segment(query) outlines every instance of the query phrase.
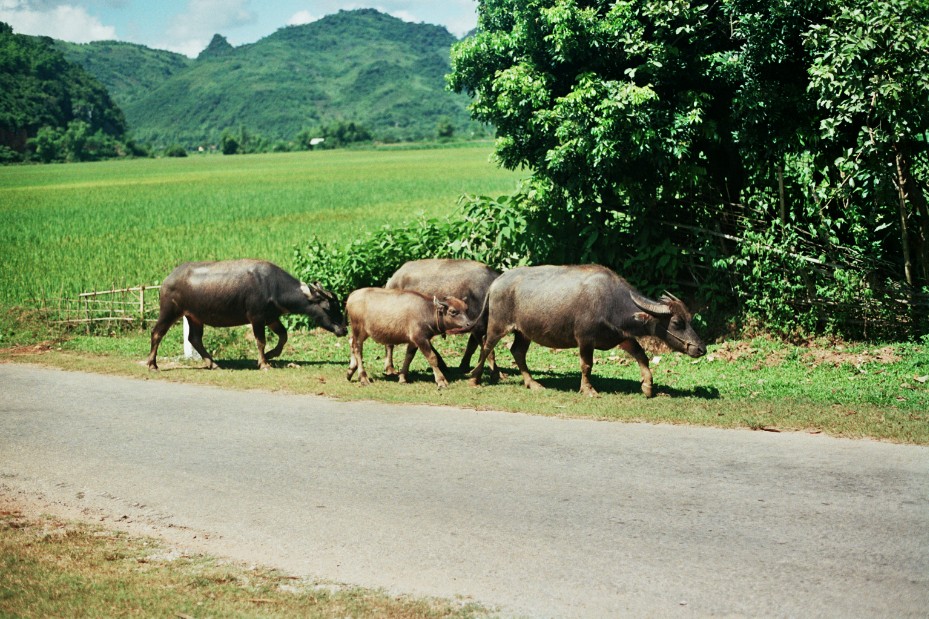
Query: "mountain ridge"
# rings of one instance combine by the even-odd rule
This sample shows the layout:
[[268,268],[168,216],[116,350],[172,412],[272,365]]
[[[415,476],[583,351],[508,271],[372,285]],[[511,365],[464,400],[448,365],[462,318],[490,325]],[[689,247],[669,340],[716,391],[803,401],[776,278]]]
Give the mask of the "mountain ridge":
[[458,133],[486,134],[484,127],[471,121],[467,111],[468,97],[447,91],[444,77],[450,68],[450,48],[458,39],[442,26],[407,22],[370,8],[335,13],[308,24],[283,27],[256,42],[234,47],[219,33],[195,60],[178,54],[129,43],[107,42],[80,44],[57,42],[68,59],[81,65],[110,89],[114,101],[122,108],[134,138],[160,147],[176,142],[188,147],[217,142],[223,132],[242,128],[271,140],[292,141],[300,131],[347,120],[365,126],[378,140],[397,141],[433,138],[440,122],[450,123]]

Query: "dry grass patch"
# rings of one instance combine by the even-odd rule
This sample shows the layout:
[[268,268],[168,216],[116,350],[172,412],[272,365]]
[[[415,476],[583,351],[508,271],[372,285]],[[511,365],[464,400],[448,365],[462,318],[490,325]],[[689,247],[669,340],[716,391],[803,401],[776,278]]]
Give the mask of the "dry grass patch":
[[368,617],[403,619],[486,616],[485,612],[474,605],[441,600],[421,600],[392,596],[376,591],[306,581],[269,569],[228,563],[202,555],[189,555],[180,550],[165,547],[159,542],[47,516],[29,516],[9,504],[0,506],[0,617],[112,617],[116,616],[197,617]]

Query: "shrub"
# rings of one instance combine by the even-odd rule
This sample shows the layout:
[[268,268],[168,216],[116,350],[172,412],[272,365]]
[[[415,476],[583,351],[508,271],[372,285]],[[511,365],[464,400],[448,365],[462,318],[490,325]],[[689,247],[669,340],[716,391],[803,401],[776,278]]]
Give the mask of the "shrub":
[[165,149],[164,155],[167,157],[187,157],[188,155],[187,150],[183,146],[176,144],[172,145]]

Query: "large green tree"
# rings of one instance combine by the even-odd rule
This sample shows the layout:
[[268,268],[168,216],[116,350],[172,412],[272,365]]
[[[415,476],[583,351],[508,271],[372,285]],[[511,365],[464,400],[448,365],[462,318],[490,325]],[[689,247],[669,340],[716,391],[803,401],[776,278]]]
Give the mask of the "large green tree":
[[[598,238],[605,232],[645,237],[643,231],[659,226],[656,210],[665,210],[665,217],[699,218],[699,212],[689,202],[737,199],[743,181],[729,113],[736,85],[725,50],[729,42],[729,19],[720,4],[702,5],[688,2],[540,0],[525,2],[494,0],[479,4],[479,32],[454,48],[451,87],[474,95],[473,116],[498,128],[497,155],[506,167],[526,166],[533,171],[537,191],[542,191],[560,225],[573,225],[585,239]],[[616,259],[610,250],[619,245],[593,242],[586,244],[587,254],[578,258]]]
[[929,0],[724,0],[705,4],[673,0],[481,0],[478,32],[453,48],[450,87],[473,96],[472,116],[497,128],[496,155],[506,168],[527,167],[533,175],[526,202],[533,205],[531,222],[556,239],[550,260],[598,260],[657,281],[693,280],[705,289],[728,294],[742,307],[787,322],[803,313],[814,324],[824,312],[815,304],[828,301],[827,312],[878,296],[878,288],[904,283],[915,293],[929,281],[926,192],[929,58]]

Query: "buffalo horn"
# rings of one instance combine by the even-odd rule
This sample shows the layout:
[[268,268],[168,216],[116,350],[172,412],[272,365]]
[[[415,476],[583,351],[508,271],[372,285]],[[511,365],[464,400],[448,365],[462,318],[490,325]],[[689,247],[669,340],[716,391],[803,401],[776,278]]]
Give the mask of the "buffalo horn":
[[638,307],[653,315],[664,316],[672,314],[670,307],[662,303],[654,302],[631,290],[630,294],[633,301]]

